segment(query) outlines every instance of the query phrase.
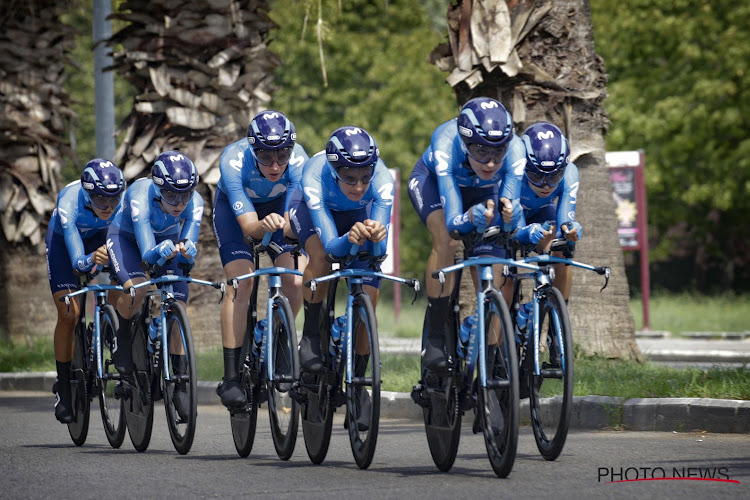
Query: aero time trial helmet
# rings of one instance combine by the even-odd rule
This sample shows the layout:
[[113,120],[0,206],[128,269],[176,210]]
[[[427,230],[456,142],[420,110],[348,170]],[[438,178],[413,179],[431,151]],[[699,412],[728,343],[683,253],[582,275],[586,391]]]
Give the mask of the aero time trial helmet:
[[459,135],[470,156],[479,162],[485,164],[491,161],[498,163],[503,160],[509,143],[513,136],[513,120],[510,114],[501,103],[493,99],[485,97],[478,97],[468,101],[463,107],[457,119]]
[[287,164],[296,141],[296,131],[294,126],[283,113],[272,110],[267,110],[260,113],[253,118],[248,128],[247,134],[248,140],[252,148],[253,154],[259,163],[266,166],[273,164],[274,160],[280,165]]
[[[379,157],[379,150],[375,141],[366,131],[358,127],[350,126],[345,126],[334,131],[329,140],[326,147],[326,155],[328,161],[334,169],[336,177],[346,184],[355,185],[360,180],[365,184],[369,183],[373,176],[376,163]],[[352,169],[365,169],[365,175],[361,177],[356,176]]]
[[183,153],[171,150],[160,154],[154,162],[152,169],[152,180],[158,189],[163,200],[172,206],[182,202],[186,204],[190,201],[193,192],[199,181],[198,171],[193,162]]
[[124,177],[121,170],[111,161],[99,158],[95,158],[87,163],[81,175],[81,184],[89,202],[99,209],[104,210],[116,207],[120,200],[120,196],[125,187]]
[[566,167],[570,161],[570,150],[568,141],[558,127],[550,123],[541,122],[532,125],[523,133],[522,140],[526,149],[526,176],[532,184],[538,187],[547,186],[553,187],[560,183],[564,175]]

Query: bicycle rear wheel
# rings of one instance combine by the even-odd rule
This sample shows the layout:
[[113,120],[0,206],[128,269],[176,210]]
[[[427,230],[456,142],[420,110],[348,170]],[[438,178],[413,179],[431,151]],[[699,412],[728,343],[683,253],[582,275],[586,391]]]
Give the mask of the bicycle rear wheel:
[[128,399],[124,403],[128,433],[134,447],[139,453],[147,449],[151,439],[153,424],[153,403],[151,395],[152,377],[154,376],[147,347],[147,335],[145,326],[143,322],[145,311],[138,320],[133,323],[133,333],[132,356],[135,373],[135,386],[128,387]]
[[166,316],[168,346],[161,346],[165,351],[170,353],[169,372],[169,380],[165,378],[163,373],[154,374],[161,377],[166,417],[171,439],[177,452],[183,455],[188,453],[192,445],[195,433],[197,417],[197,385],[196,362],[192,334],[184,306],[179,302],[174,302],[169,305],[169,309]]
[[[426,435],[430,452],[435,464],[440,471],[445,472],[451,469],[456,457],[460,440],[462,416],[462,411],[460,407],[459,384],[456,374],[461,372],[460,362],[455,356],[455,352],[451,352],[452,357],[458,361],[453,374],[440,376],[430,373],[421,363],[421,370],[423,386],[422,395],[428,402],[423,411]],[[457,322],[453,312],[449,324],[453,325],[453,335],[449,335],[448,345],[449,349],[456,345],[455,336]],[[427,315],[424,322],[425,331],[430,327]],[[428,336],[423,335],[423,339]]]
[[101,308],[100,324],[101,358],[102,378],[97,381],[99,388],[99,405],[105,433],[108,441],[113,448],[119,448],[124,440],[126,428],[124,405],[124,399],[115,396],[116,381],[112,377],[117,373],[112,360],[112,352],[115,336],[119,326],[118,318],[112,305],[106,304]]
[[[353,376],[352,383],[346,386],[347,406],[346,419],[353,456],[359,468],[366,469],[371,464],[376,447],[379,427],[380,407],[381,369],[379,354],[379,347],[375,314],[369,296],[365,293],[361,293],[355,299],[353,309],[352,332],[354,360],[352,364]],[[356,354],[359,350],[363,354]]]
[[284,297],[279,297],[274,300],[272,313],[274,329],[273,334],[273,354],[274,380],[267,380],[266,385],[268,393],[268,407],[272,436],[277,455],[283,460],[287,460],[291,457],[296,443],[299,421],[299,403],[289,394],[295,381],[299,379],[299,366],[296,330],[294,323],[294,315],[288,300]]
[[89,343],[86,337],[83,322],[79,321],[76,327],[74,337],[74,350],[71,365],[70,383],[71,389],[71,402],[73,407],[74,421],[68,424],[68,430],[72,440],[76,446],[81,446],[85,443],[88,432],[90,416],[90,401],[87,389],[90,372],[87,366],[87,356]]
[[[303,434],[306,450],[311,461],[315,464],[321,464],[326,456],[329,447],[332,429],[333,415],[336,407],[333,396],[339,389],[340,383],[338,369],[327,348],[322,353],[324,364],[327,370],[322,373],[311,373],[307,372],[301,374],[301,385],[305,393],[306,401],[302,406],[301,411]],[[330,320],[328,310],[325,303],[322,308],[324,312],[321,319],[320,337],[322,346],[328,346],[330,335]],[[335,297],[336,282],[332,282],[329,286],[328,298],[331,304],[331,296]]]
[[486,295],[484,326],[485,334],[485,360],[486,386],[478,385],[478,417],[482,428],[489,460],[494,471],[498,477],[506,477],[511,471],[515,461],[518,437],[519,405],[519,390],[518,369],[515,342],[510,315],[504,299],[497,291],[492,291]]
[[[560,455],[567,437],[572,407],[573,387],[573,352],[572,333],[567,308],[561,293],[553,286],[547,292],[540,304],[540,347],[539,351],[541,374],[537,376],[531,373],[529,379],[530,406],[532,425],[537,446],[542,456],[547,460],[554,460]],[[533,353],[529,353],[532,358],[531,365],[533,371]]]
[[250,351],[253,334],[252,323],[248,317],[248,327],[241,352],[241,360],[240,371],[241,385],[246,394],[247,402],[245,408],[230,408],[230,422],[234,444],[240,457],[245,458],[249,455],[253,447],[256,430],[258,406],[258,382],[259,378],[256,366],[257,362]]

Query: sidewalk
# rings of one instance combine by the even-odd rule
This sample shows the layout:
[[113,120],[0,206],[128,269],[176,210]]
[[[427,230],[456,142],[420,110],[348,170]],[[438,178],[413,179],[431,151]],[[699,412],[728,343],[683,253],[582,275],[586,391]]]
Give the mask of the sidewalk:
[[[750,433],[750,401],[723,400],[695,398],[643,398],[629,399],[600,396],[575,397],[571,429],[621,429],[639,431],[700,431],[720,433]],[[750,332],[728,334],[695,332],[687,338],[674,338],[663,332],[638,332],[638,343],[647,359],[657,362],[678,363],[693,365],[750,365]],[[37,372],[33,373],[0,373],[0,391],[18,390],[50,392],[56,372]],[[381,392],[381,418],[389,418],[422,420],[422,409],[414,403],[408,393]],[[384,353],[420,353],[421,340],[381,337],[380,350]],[[203,381],[198,384],[199,404],[221,404],[215,390],[218,382]],[[522,400],[521,405],[521,425],[530,425],[528,400]],[[472,418],[468,414],[465,419],[470,425]]]

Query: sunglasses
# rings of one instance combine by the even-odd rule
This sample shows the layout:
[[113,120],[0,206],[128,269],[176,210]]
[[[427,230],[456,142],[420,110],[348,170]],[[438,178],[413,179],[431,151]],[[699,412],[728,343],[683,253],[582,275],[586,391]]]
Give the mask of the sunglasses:
[[508,143],[501,146],[493,147],[482,145],[483,144],[472,143],[467,146],[468,155],[481,164],[486,164],[492,162],[496,164],[502,163],[506,154],[508,147]]
[[270,166],[275,162],[280,165],[287,164],[292,154],[292,147],[287,147],[276,150],[260,149],[253,149],[253,153],[257,161],[264,166]]
[[120,196],[91,195],[90,197],[92,205],[96,208],[100,210],[104,210],[113,209],[119,204],[120,200]]
[[[374,164],[366,167],[358,167],[354,169],[347,167],[342,167],[336,170],[335,173],[338,180],[348,185],[355,186],[358,182],[362,182],[363,185],[367,185],[371,182],[374,175]],[[351,172],[354,170],[359,170],[361,169],[370,169],[367,174],[360,176],[355,175]]]
[[179,193],[171,191],[165,190],[161,190],[161,196],[164,201],[170,205],[175,206],[181,203],[186,205],[191,200],[193,194],[193,190],[183,193]]
[[552,188],[557,186],[561,181],[566,170],[562,169],[550,174],[543,174],[536,171],[527,170],[526,171],[526,175],[529,181],[535,186],[540,188],[546,186]]

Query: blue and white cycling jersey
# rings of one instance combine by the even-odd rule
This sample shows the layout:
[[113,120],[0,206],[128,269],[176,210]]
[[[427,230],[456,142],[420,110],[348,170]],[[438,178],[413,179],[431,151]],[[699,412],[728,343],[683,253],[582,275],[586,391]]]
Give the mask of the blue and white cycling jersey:
[[[319,152],[307,161],[305,166],[301,184],[301,189],[313,223],[326,252],[338,257],[342,257],[348,254],[352,246],[346,234],[339,236],[333,217],[331,212],[342,212],[358,210],[371,204],[370,219],[382,223],[389,233],[390,217],[394,196],[394,180],[389,170],[381,159],[377,161],[372,179],[362,199],[357,201],[350,200],[339,188],[334,169],[328,161],[324,152]],[[387,238],[373,246],[374,255],[386,254]]]
[[[67,185],[59,193],[57,199],[57,205],[53,212],[49,225],[53,232],[63,236],[71,261],[71,266],[76,270],[82,272],[90,271],[94,266],[93,253],[86,254],[84,248],[84,241],[92,237],[99,231],[108,227],[112,222],[114,216],[107,220],[103,220],[97,217],[91,208],[87,207],[88,199],[79,179]],[[115,211],[119,210],[122,205],[118,205]]]
[[255,212],[254,203],[264,203],[275,199],[281,196],[285,196],[284,211],[288,211],[290,195],[298,185],[301,179],[303,166],[308,159],[308,155],[300,144],[295,144],[290,157],[287,169],[278,181],[274,182],[267,179],[262,175],[247,138],[243,138],[225,148],[220,158],[220,171],[221,175],[217,188],[227,195],[229,202],[236,217],[249,212]]
[[136,240],[142,259],[152,264],[158,262],[159,256],[155,249],[157,243],[167,239],[183,239],[188,239],[195,243],[198,239],[201,219],[203,215],[204,202],[201,196],[197,191],[193,192],[192,198],[180,215],[175,217],[162,211],[160,207],[160,198],[158,190],[150,178],[142,178],[131,184],[126,192],[119,211],[115,214],[113,223],[127,238]]
[[[566,166],[564,177],[548,197],[540,197],[532,190],[527,179],[524,175],[521,187],[520,203],[523,210],[523,218],[522,225],[528,228],[527,224],[534,223],[542,223],[551,218],[555,218],[557,231],[556,237],[561,237],[561,227],[563,223],[576,220],[576,207],[579,184],[579,173],[577,167],[573,162]],[[517,237],[522,243],[531,243],[528,239],[528,231],[520,230]]]
[[458,132],[457,119],[453,119],[438,126],[432,135],[431,143],[420,159],[436,177],[441,198],[443,202],[446,223],[448,231],[456,230],[460,233],[466,233],[475,230],[474,226],[468,218],[463,217],[463,206],[460,188],[499,188],[500,198],[504,197],[510,200],[517,198],[526,162],[525,148],[521,139],[514,134],[504,158],[502,166],[491,179],[483,180],[476,175],[470,166]]

